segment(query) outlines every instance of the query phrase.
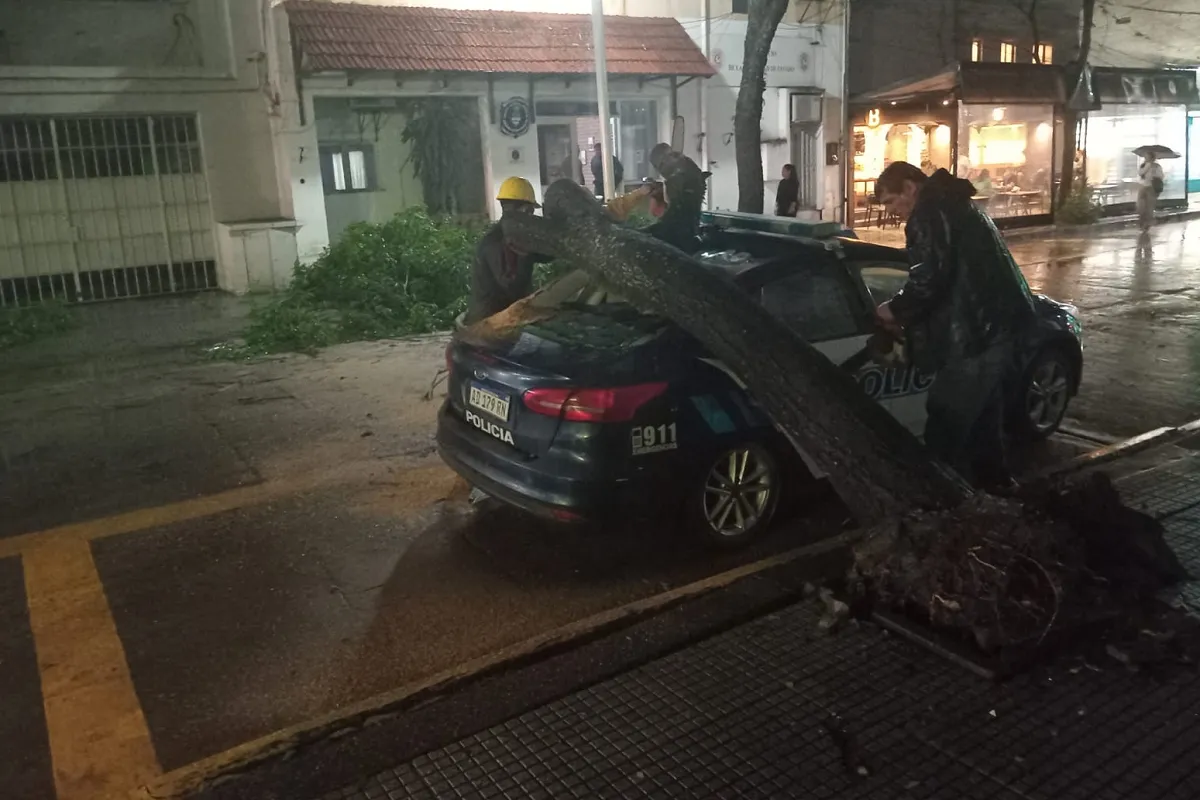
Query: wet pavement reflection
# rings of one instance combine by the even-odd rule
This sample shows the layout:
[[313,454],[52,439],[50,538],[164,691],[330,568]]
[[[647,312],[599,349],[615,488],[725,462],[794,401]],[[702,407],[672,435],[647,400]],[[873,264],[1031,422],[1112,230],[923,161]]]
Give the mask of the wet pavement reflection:
[[1068,415],[1086,429],[1126,437],[1160,426],[1179,424],[1200,416],[1200,234],[1200,221],[1159,225],[1146,236],[1135,230],[1110,230],[1091,235],[1063,233],[1045,239],[1016,241],[1010,247],[1035,291],[1078,306],[1084,331],[1084,374],[1080,395],[1073,401]]

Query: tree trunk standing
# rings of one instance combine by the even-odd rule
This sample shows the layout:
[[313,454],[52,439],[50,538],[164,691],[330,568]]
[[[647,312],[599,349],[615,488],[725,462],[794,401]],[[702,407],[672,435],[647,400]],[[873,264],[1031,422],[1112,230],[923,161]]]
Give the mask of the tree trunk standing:
[[761,148],[761,123],[765,85],[765,70],[776,30],[789,4],[789,0],[753,0],[749,5],[749,9],[741,80],[735,108],[734,133],[739,196],[738,211],[763,214],[764,206],[764,181]]
[[544,217],[516,216],[504,220],[505,233],[523,249],[562,257],[593,274],[635,306],[673,320],[731,368],[794,446],[809,454],[862,525],[898,516],[915,507],[949,507],[970,495],[970,490],[950,471],[934,462],[914,437],[879,405],[867,397],[853,378],[763,310],[750,295],[733,290],[726,280],[707,270],[679,250],[642,233],[613,224],[584,188],[561,179],[546,191]]
[[[1072,192],[1074,184],[1074,158],[1077,147],[1076,131],[1080,115],[1068,103],[1063,112],[1064,133],[1062,151],[1060,155],[1062,166],[1062,179],[1056,203],[1061,207]],[[1083,0],[1082,4],[1079,52],[1076,61],[1080,74],[1087,66],[1092,40],[1095,6],[1095,0]],[[1071,87],[1072,96],[1076,87]]]

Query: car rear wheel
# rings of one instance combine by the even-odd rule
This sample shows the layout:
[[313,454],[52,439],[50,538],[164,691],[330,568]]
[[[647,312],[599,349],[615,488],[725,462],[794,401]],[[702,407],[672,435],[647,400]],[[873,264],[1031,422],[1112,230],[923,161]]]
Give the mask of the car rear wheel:
[[1015,415],[1016,433],[1025,440],[1040,440],[1048,437],[1057,431],[1065,415],[1072,393],[1072,378],[1073,368],[1067,354],[1059,348],[1048,348],[1040,353],[1026,369],[1020,388],[1020,406]]
[[715,457],[704,472],[694,491],[690,493],[686,517],[690,529],[698,530],[708,542],[723,548],[736,548],[749,542],[768,527],[778,506],[781,484],[781,474],[778,461],[767,447],[755,442],[746,442],[732,447]]

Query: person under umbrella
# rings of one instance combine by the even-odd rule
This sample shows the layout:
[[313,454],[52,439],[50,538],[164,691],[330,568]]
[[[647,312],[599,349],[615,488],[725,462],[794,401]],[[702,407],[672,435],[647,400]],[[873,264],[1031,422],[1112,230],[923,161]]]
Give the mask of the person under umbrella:
[[1154,213],[1158,198],[1165,188],[1163,167],[1157,162],[1161,158],[1179,158],[1178,153],[1162,145],[1149,145],[1134,149],[1134,153],[1144,158],[1138,169],[1139,187],[1136,203],[1136,208],[1139,225],[1143,233],[1148,233],[1154,222]]

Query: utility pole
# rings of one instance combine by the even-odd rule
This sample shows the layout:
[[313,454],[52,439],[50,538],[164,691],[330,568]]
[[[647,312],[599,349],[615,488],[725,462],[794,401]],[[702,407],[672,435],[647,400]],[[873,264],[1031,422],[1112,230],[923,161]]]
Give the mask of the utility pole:
[[611,122],[608,92],[605,27],[603,5],[603,0],[592,0],[592,25],[598,107],[601,121],[601,154],[603,161],[603,191],[606,202],[615,196],[613,150],[611,132]]

